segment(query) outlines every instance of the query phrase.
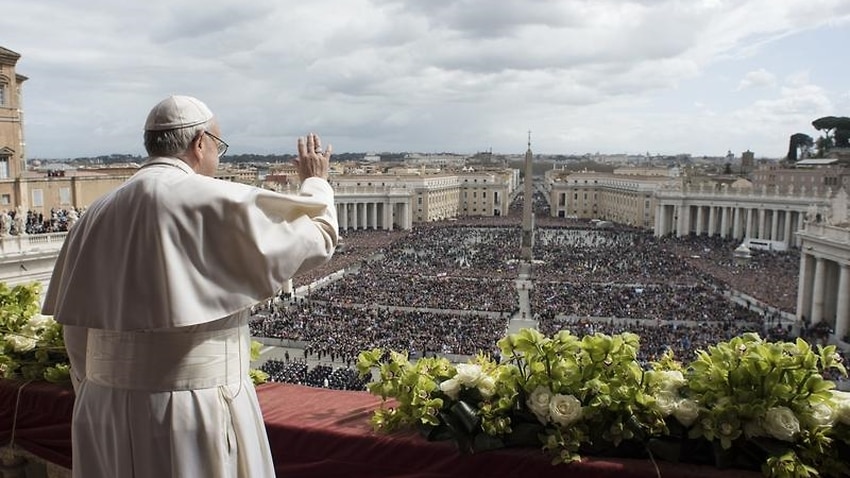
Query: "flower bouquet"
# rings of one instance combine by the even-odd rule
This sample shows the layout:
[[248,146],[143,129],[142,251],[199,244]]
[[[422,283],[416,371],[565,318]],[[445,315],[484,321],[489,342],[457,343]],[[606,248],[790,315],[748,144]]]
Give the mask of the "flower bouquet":
[[10,288],[4,283],[0,283],[0,377],[17,380],[44,380],[56,383],[70,383],[70,368],[68,356],[64,344],[62,328],[52,317],[44,316],[39,313],[40,305],[40,284],[20,285]]
[[717,466],[759,466],[767,477],[850,476],[848,461],[850,448],[850,393],[833,390],[836,384],[823,378],[823,372],[835,368],[846,376],[846,370],[836,352],[835,346],[813,348],[801,339],[791,342],[766,342],[756,334],[749,333],[697,352],[697,357],[689,366],[688,387],[684,394],[699,404],[700,413],[688,433],[689,438],[702,438],[713,443]]
[[530,328],[500,339],[501,361],[481,354],[464,364],[452,364],[446,358],[430,357],[411,362],[404,353],[376,349],[360,353],[357,366],[362,376],[376,370],[378,376],[367,387],[386,401],[371,417],[374,428],[388,431],[404,427],[417,426],[430,439],[454,439],[463,453],[513,446],[539,446],[552,457],[553,464],[580,460],[582,455],[661,458],[668,460],[701,463],[707,455],[715,466],[760,469],[770,477],[843,476],[847,471],[846,453],[850,438],[850,396],[833,390],[834,384],[823,378],[822,372],[833,367],[846,375],[833,347],[818,347],[817,352],[801,339],[795,343],[769,343],[751,333],[698,352],[695,360],[685,366],[669,354],[643,367],[636,359],[640,339],[634,334],[575,336],[564,330],[549,338]]

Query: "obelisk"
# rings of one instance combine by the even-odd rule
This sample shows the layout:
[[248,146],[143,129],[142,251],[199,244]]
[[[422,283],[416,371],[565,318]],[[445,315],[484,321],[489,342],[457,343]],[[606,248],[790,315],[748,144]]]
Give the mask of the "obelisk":
[[528,135],[528,148],[525,155],[524,188],[522,228],[521,251],[521,261],[531,262],[533,258],[532,250],[533,244],[533,178],[531,140],[531,133],[529,130]]
[[530,302],[530,292],[533,286],[532,262],[533,256],[532,252],[533,244],[533,178],[531,141],[531,131],[528,135],[528,147],[525,157],[523,213],[521,244],[521,252],[518,277],[516,284],[518,299],[518,310],[508,323],[508,332],[512,334],[526,328],[537,328],[538,324],[534,317]]

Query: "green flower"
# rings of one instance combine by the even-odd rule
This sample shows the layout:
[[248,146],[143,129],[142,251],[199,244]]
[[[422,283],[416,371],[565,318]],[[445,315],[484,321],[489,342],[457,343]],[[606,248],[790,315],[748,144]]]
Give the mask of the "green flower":
[[40,284],[19,285],[10,289],[6,284],[0,283],[0,374],[3,378],[19,380],[46,380],[59,383],[70,382],[69,362],[63,339],[62,326],[49,317],[40,314]]
[[[478,435],[500,438],[479,440],[490,448],[495,443],[528,443],[536,438],[542,450],[551,454],[554,464],[579,460],[582,448],[611,452],[628,440],[638,446],[670,434],[674,427],[692,438],[715,442],[730,452],[750,439],[772,439],[780,443],[762,466],[767,476],[777,478],[817,476],[815,470],[846,470],[846,461],[834,444],[850,445],[850,395],[833,390],[835,384],[823,378],[823,372],[832,369],[847,375],[832,346],[814,348],[802,340],[775,343],[762,340],[757,334],[745,334],[698,351],[693,361],[683,365],[669,352],[645,368],[636,361],[640,338],[630,333],[615,335],[595,334],[579,338],[564,330],[549,338],[534,329],[524,329],[498,340],[502,361],[497,364],[489,356],[479,355],[464,364],[452,364],[444,359],[424,358],[411,363],[405,354],[377,349],[360,353],[357,363],[361,374],[376,372],[377,378],[368,385],[370,391],[383,397],[386,404],[374,413],[372,423],[376,429],[391,430],[405,426],[421,425],[465,434],[458,442],[478,443]],[[463,431],[448,422],[458,409],[466,410]]]

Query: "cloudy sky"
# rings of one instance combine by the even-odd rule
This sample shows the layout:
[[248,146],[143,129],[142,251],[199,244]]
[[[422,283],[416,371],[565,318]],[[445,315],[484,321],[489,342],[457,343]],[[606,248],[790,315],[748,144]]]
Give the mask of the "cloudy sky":
[[143,154],[141,126],[151,106],[169,94],[189,94],[204,100],[217,115],[233,153],[293,152],[297,136],[316,131],[339,152],[395,151],[522,154],[530,131],[536,154],[625,153],[723,155],[751,150],[759,157],[784,157],[789,136],[799,132],[818,137],[810,122],[825,115],[850,116],[850,68],[845,47],[850,43],[850,0],[251,0],[147,0],[141,3],[106,0],[25,0],[6,5],[0,18],[0,45],[21,55],[16,72],[29,78],[23,86],[27,157],[55,159],[116,153]]

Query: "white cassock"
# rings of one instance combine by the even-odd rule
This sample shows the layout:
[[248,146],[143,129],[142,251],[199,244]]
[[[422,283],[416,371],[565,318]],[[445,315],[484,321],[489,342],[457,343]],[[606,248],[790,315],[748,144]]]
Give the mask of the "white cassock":
[[325,179],[305,179],[297,197],[198,175],[178,158],[152,158],[129,180],[94,203],[79,219],[63,244],[45,298],[43,312],[63,324],[76,392],[73,422],[73,473],[75,477],[152,477],[274,477],[273,463],[261,413],[248,373],[250,337],[247,324],[251,306],[274,295],[290,277],[328,261],[339,239],[333,191]]

